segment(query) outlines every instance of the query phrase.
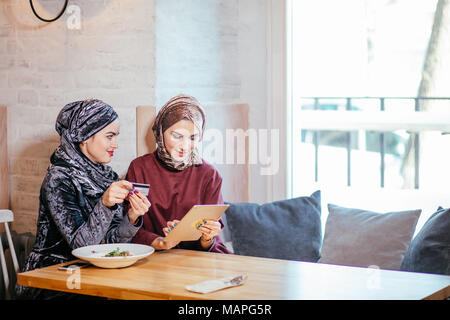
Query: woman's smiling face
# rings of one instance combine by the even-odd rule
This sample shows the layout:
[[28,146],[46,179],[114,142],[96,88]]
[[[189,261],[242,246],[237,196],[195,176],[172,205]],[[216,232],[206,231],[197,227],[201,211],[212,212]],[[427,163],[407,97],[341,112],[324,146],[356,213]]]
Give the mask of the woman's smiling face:
[[164,136],[164,144],[167,151],[174,160],[179,161],[185,161],[190,155],[196,144],[199,140],[199,129],[195,126],[193,122],[189,120],[180,120],[167,129],[163,134]]
[[95,163],[109,163],[114,154],[114,150],[118,148],[117,139],[120,129],[120,124],[118,120],[115,120],[103,129],[85,141],[80,144],[80,149],[85,156]]

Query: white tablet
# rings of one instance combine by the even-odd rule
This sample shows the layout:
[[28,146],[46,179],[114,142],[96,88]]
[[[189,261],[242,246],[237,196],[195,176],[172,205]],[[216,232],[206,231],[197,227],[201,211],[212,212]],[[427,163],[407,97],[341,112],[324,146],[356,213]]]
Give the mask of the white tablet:
[[165,240],[170,241],[192,241],[197,240],[201,237],[202,233],[197,228],[200,222],[206,219],[209,220],[219,220],[221,216],[230,205],[194,205],[176,226],[170,232],[165,238]]

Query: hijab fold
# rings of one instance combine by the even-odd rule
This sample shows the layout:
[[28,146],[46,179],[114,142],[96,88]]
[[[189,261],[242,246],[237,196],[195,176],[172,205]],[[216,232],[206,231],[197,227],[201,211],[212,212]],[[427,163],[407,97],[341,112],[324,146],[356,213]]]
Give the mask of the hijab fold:
[[98,132],[117,119],[118,116],[111,106],[100,100],[94,99],[72,102],[63,107],[57,118],[55,128],[60,136],[60,144],[50,158],[51,166],[61,166],[70,168],[73,175],[82,187],[85,194],[95,197],[101,196],[111,183],[118,180],[118,176],[109,165],[93,162],[82,153],[78,145],[82,142],[85,141]]
[[205,114],[198,100],[191,96],[181,94],[170,99],[159,111],[152,129],[156,139],[157,145],[156,153],[159,159],[167,166],[176,170],[181,171],[193,165],[202,165],[202,159],[196,146],[183,161],[178,161],[172,158],[165,146],[164,141],[164,133],[169,127],[182,120],[191,120],[200,132],[200,136],[199,141],[202,138],[205,126]]

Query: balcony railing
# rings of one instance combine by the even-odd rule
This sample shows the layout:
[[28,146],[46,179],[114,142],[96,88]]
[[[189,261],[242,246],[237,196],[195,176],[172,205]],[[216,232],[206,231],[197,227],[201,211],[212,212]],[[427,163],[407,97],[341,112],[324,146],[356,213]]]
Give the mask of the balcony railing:
[[[373,131],[379,132],[380,176],[380,186],[385,188],[385,179],[386,133],[398,130],[406,130],[410,135],[410,140],[413,144],[414,156],[414,188],[419,189],[420,156],[419,158],[420,137],[419,133],[425,131],[439,131],[444,134],[450,132],[450,97],[301,97],[302,101],[306,100],[313,103],[303,104],[298,113],[298,121],[297,126],[304,130],[312,131],[315,154],[315,181],[318,182],[319,172],[319,131],[323,130],[332,131],[340,131],[346,133],[347,165],[347,186],[351,185],[352,162],[351,143],[351,132],[360,130]],[[375,102],[376,110],[354,110],[356,106],[368,101]],[[411,105],[411,110],[403,111],[395,110],[395,105],[401,100],[405,101]],[[439,111],[430,103],[439,101],[439,108],[444,102],[444,107]],[[330,110],[330,101],[334,102],[340,109]],[[394,106],[389,111],[385,110],[387,104]]]

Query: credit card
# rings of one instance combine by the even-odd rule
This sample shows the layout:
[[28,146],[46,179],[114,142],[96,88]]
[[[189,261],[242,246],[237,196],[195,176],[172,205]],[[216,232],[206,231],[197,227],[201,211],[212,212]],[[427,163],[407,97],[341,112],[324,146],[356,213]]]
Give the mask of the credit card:
[[149,190],[150,186],[149,184],[145,184],[139,183],[131,182],[134,188],[134,190],[136,190],[145,195],[146,196],[150,195],[149,194]]

